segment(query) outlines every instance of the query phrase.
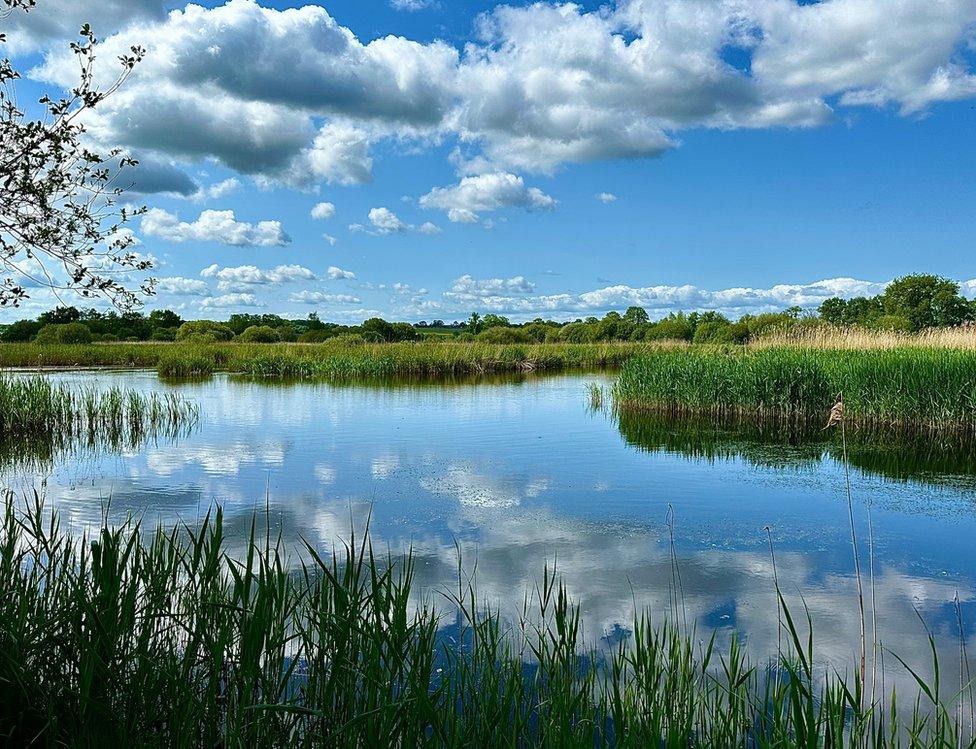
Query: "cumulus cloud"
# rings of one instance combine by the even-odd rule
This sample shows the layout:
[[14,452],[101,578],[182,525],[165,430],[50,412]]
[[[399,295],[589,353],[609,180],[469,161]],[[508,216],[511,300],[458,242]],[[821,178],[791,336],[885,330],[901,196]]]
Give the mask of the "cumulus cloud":
[[142,217],[141,227],[144,234],[179,243],[190,241],[210,241],[235,246],[283,246],[289,244],[291,240],[284,230],[280,222],[268,220],[253,224],[236,221],[234,211],[204,210],[195,222],[181,222],[177,215],[158,208],[151,208]]
[[200,301],[199,306],[202,309],[258,308],[266,306],[262,301],[261,303],[253,293],[233,293],[216,296],[206,297]]
[[[463,174],[549,172],[566,163],[656,156],[676,146],[682,130],[820,126],[840,109],[887,106],[909,116],[940,102],[976,96],[971,54],[976,16],[973,0],[843,0],[800,4],[792,0],[730,0],[726,2],[620,0],[590,11],[580,3],[501,5],[479,18],[476,36],[459,49],[442,42],[421,43],[397,35],[362,41],[318,4],[278,11],[249,0],[232,0],[211,9],[192,4],[164,16],[161,0],[107,0],[98,4],[48,0],[56,11],[14,16],[13,38],[30,47],[78,25],[82,16],[112,30],[131,24],[106,40],[98,61],[99,75],[107,80],[113,60],[135,42],[149,45],[148,55],[123,89],[104,102],[87,123],[92,138],[161,158],[195,162],[210,158],[257,179],[311,189],[321,181],[357,185],[372,180],[371,145],[383,139],[410,147],[455,137],[463,152],[458,161]],[[54,51],[32,75],[70,87],[78,72],[70,55]],[[468,206],[449,207],[456,221],[473,221],[479,210]],[[404,10],[426,4],[426,0],[392,0]]]
[[508,173],[497,172],[465,177],[455,186],[435,188],[420,198],[420,205],[425,208],[435,208],[445,211],[452,222],[471,223],[479,220],[479,213],[512,207],[530,210],[552,210],[556,204],[556,200],[536,187],[527,187],[521,177]]
[[[473,308],[527,318],[544,315],[560,319],[570,319],[584,315],[599,315],[613,309],[620,310],[632,305],[644,307],[653,316],[663,316],[674,311],[715,310],[732,315],[778,310],[791,306],[814,308],[827,298],[835,296],[848,297],[881,294],[888,282],[875,282],[846,278],[827,279],[806,284],[780,284],[765,288],[738,287],[720,290],[709,290],[693,285],[664,285],[640,287],[625,285],[614,285],[580,293],[536,294],[536,286],[523,277],[478,279],[466,274],[456,279],[439,299],[426,300],[415,306],[404,308],[404,314],[463,314]],[[972,290],[976,293],[976,282],[972,282]]]
[[417,229],[421,233],[431,235],[440,234],[442,233],[442,229],[434,223],[430,222],[425,222]]
[[346,294],[330,294],[325,292],[304,290],[304,291],[293,293],[289,296],[289,302],[304,304],[340,304],[361,303],[362,300],[358,297]]
[[197,200],[202,201],[219,199],[239,189],[242,183],[237,179],[232,177],[202,188],[193,196]]
[[336,266],[330,266],[327,270],[327,277],[331,280],[353,280],[357,277],[354,272],[340,268]]
[[252,265],[246,265],[222,268],[215,263],[201,271],[200,275],[204,278],[214,279],[218,280],[218,289],[223,292],[240,291],[246,291],[248,287],[259,285],[279,286],[300,281],[313,281],[317,278],[313,271],[303,266],[295,264],[283,265],[268,269],[262,269]]
[[411,227],[399,219],[397,215],[384,206],[370,209],[368,216],[370,223],[374,228],[377,233],[382,234],[401,233],[406,231]]
[[619,198],[615,194],[607,192],[601,192],[595,196],[598,201],[605,204],[613,202]]
[[201,280],[179,277],[166,277],[157,280],[156,291],[159,294],[167,294],[175,296],[206,295],[209,291],[207,284]]
[[336,212],[335,206],[330,202],[319,202],[311,209],[310,214],[312,218],[320,220],[326,220],[332,218]]

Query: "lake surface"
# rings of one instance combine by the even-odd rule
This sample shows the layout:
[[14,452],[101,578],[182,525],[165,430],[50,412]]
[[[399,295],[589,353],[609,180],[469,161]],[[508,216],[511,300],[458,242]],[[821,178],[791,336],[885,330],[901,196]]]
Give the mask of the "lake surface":
[[[814,619],[820,658],[847,668],[858,648],[858,616],[844,468],[837,434],[823,433],[799,437],[634,416],[618,420],[608,410],[592,410],[586,384],[607,379],[586,375],[497,379],[475,383],[356,386],[268,384],[221,375],[199,383],[167,384],[148,372],[75,372],[48,375],[71,385],[124,386],[146,392],[175,390],[200,405],[200,423],[191,433],[119,452],[75,452],[40,468],[2,461],[3,484],[17,490],[43,485],[48,500],[75,529],[99,523],[104,511],[115,522],[133,514],[148,525],[194,522],[215,502],[223,504],[233,544],[242,544],[253,512],[269,508],[272,522],[296,548],[302,538],[326,551],[369,521],[375,547],[399,553],[412,546],[422,586],[438,588],[456,583],[458,548],[469,571],[477,561],[478,591],[504,608],[520,603],[547,563],[556,566],[580,605],[590,641],[626,636],[635,606],[667,615],[675,586],[672,559],[676,557],[682,615],[701,632],[740,633],[759,659],[777,652],[777,626],[771,536],[780,585],[798,617],[805,603]],[[930,661],[922,618],[943,650],[945,684],[958,677],[959,612],[970,649],[976,620],[976,469],[971,445],[925,437],[901,439],[852,437],[850,477],[868,597],[868,508],[873,522],[878,633],[882,643],[925,672]],[[905,674],[888,658],[888,678],[901,681]]]

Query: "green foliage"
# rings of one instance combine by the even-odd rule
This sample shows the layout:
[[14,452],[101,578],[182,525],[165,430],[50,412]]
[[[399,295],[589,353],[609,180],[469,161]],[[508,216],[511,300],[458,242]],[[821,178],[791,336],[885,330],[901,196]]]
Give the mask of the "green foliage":
[[901,317],[908,320],[911,330],[918,331],[926,328],[955,326],[973,320],[976,315],[976,307],[959,293],[959,284],[939,276],[918,274],[902,277],[889,284],[881,298],[884,311],[887,315]]
[[529,343],[533,342],[532,337],[524,330],[519,328],[501,327],[490,327],[478,334],[477,340],[485,343],[502,344]]
[[78,322],[62,324],[47,324],[40,329],[34,339],[35,343],[48,345],[53,344],[87,344],[92,342],[92,334],[88,327]]
[[658,340],[678,340],[691,341],[695,331],[694,326],[685,314],[681,313],[673,314],[650,326],[645,333],[645,340],[651,341]]
[[976,350],[908,348],[856,350],[809,349],[785,347],[750,350],[689,349],[678,351],[662,351],[632,358],[624,364],[614,394],[620,407],[721,415],[728,414],[823,420],[839,392],[843,392],[847,417],[858,422],[976,429]]
[[176,341],[212,342],[229,341],[234,337],[234,331],[227,326],[211,321],[199,320],[185,322],[180,326],[176,334]]
[[6,343],[27,342],[33,340],[39,330],[44,326],[42,322],[30,320],[21,320],[13,323],[5,328],[0,335],[0,342]]
[[281,337],[275,329],[268,326],[252,326],[247,328],[239,334],[238,340],[243,343],[276,343],[281,341]]
[[[938,276],[917,273],[897,279],[887,286],[883,294],[872,298],[859,297],[848,300],[833,298],[823,301],[819,310],[821,318],[826,322],[839,325],[856,325],[886,329],[920,331],[928,328],[957,326],[976,319],[976,305],[959,294],[959,284]],[[907,321],[907,328],[894,318]],[[887,318],[880,325],[879,320],[883,316]]]

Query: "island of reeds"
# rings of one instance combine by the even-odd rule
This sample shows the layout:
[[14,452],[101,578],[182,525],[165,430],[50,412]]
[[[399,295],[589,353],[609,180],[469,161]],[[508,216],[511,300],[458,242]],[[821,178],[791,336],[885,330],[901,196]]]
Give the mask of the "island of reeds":
[[229,555],[219,507],[198,526],[143,532],[136,524],[97,528],[80,535],[65,531],[37,497],[19,504],[6,497],[0,531],[0,736],[7,745],[64,746],[599,746],[933,746],[971,745],[971,686],[959,692],[918,678],[920,699],[871,692],[850,667],[819,668],[811,623],[795,616],[779,595],[785,642],[772,663],[751,663],[735,638],[726,649],[682,626],[677,613],[641,612],[630,625],[628,638],[596,648],[583,640],[579,609],[553,570],[544,570],[515,622],[480,601],[474,582],[434,594],[415,591],[413,558],[375,554],[367,536],[351,538],[341,551],[323,556],[307,545],[296,568],[260,518],[253,521],[245,551]]

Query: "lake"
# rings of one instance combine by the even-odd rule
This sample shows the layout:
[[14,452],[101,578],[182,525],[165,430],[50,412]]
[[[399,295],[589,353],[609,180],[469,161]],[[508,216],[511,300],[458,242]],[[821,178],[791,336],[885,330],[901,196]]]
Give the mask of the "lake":
[[[548,563],[555,566],[580,604],[589,640],[626,638],[635,607],[678,616],[705,635],[739,632],[761,660],[777,651],[777,625],[774,571],[794,613],[801,618],[804,603],[814,620],[820,659],[848,668],[858,648],[858,612],[842,448],[835,433],[785,434],[633,415],[617,419],[610,409],[592,409],[587,386],[610,378],[592,375],[524,376],[449,383],[402,383],[383,386],[267,383],[221,375],[204,381],[173,384],[140,372],[62,372],[47,376],[72,385],[121,386],[143,391],[177,391],[200,406],[200,423],[189,433],[114,452],[77,450],[39,468],[1,459],[4,484],[18,491],[37,486],[75,529],[136,516],[146,525],[196,522],[215,501],[223,504],[232,540],[243,545],[252,514],[268,512],[273,525],[296,550],[303,539],[326,551],[368,523],[375,548],[398,554],[412,547],[420,583],[428,591],[456,585],[459,549],[465,570],[477,569],[478,592],[506,610],[518,606]],[[871,605],[868,510],[873,525],[874,595],[881,643],[926,672],[930,659],[923,620],[944,653],[943,680],[958,679],[959,614],[971,648],[976,617],[976,467],[970,442],[926,436],[852,435],[850,478],[868,609]],[[894,681],[905,677],[892,657],[885,666]]]

